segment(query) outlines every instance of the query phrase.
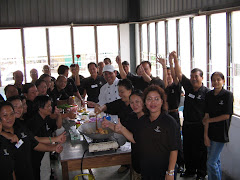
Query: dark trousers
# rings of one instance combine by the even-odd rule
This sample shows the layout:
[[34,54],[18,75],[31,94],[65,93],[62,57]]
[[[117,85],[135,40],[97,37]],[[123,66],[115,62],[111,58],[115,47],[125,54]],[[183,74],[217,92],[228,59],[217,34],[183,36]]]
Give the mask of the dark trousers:
[[207,156],[207,149],[205,145],[204,144],[204,126],[200,123],[195,123],[197,124],[192,123],[184,122],[183,129],[183,148],[186,171],[192,174],[197,173],[197,175],[202,177],[206,175],[206,170],[207,170],[206,166]]

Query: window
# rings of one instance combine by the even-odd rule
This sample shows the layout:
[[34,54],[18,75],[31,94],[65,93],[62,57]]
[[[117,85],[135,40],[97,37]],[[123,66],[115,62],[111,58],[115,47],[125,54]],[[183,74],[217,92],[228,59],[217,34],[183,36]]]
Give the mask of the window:
[[[88,63],[93,62],[97,63],[96,62],[95,43],[94,30],[94,26],[90,26],[86,27],[75,27],[73,28],[74,36],[74,48],[75,56],[74,54],[75,63],[79,64],[80,68],[80,74],[84,76],[84,77],[88,77],[89,75],[89,73],[87,67]],[[80,55],[80,57],[78,59],[76,55]]]
[[150,54],[149,60],[151,63],[151,72],[154,77],[156,76],[156,43],[155,28],[155,23],[151,23],[149,24],[150,38],[150,49],[149,56]]
[[177,48],[176,43],[176,20],[169,20],[168,23],[168,47],[169,51],[167,55],[168,57],[169,53],[169,52],[176,51],[176,46]]
[[51,75],[55,77],[55,79],[58,75],[57,70],[60,64],[61,65],[65,65],[70,66],[72,63],[72,57],[71,42],[70,31],[70,27],[52,27],[54,28],[49,28],[49,34],[50,54],[50,59],[51,71],[52,69]]
[[206,66],[207,68],[206,53],[206,16],[195,16],[193,20],[194,41],[193,43],[194,49],[194,58],[193,56],[194,64],[194,68],[198,68],[202,70],[204,75],[203,82],[206,87],[207,85],[207,71]]
[[142,38],[141,36],[142,40],[142,45],[141,60],[143,61],[147,61],[148,59],[148,40],[147,36],[148,38],[147,33],[147,24],[142,24]]
[[219,71],[223,73],[226,78],[227,63],[226,54],[226,13],[218,13],[220,14],[215,14],[211,15],[211,59],[211,66],[210,70],[212,71],[208,72],[211,74],[216,71]]
[[180,38],[180,51],[179,55],[181,66],[182,72],[186,77],[190,77],[190,70],[191,72],[190,65],[190,29],[189,18],[183,18],[179,20]]
[[[165,38],[165,22],[163,21],[159,22],[158,22],[157,26],[158,24],[158,55],[159,55],[164,58],[166,58],[166,54],[165,51],[166,53]],[[162,66],[158,63],[157,63],[159,68],[157,68],[157,74],[159,77],[163,77],[163,76],[162,72],[163,74]]]
[[98,61],[100,62],[102,61],[107,57],[111,59],[112,64],[115,68],[116,69],[118,68],[117,64],[115,60],[117,55],[119,54],[118,51],[118,37],[117,26],[97,26],[98,47]]
[[1,38],[0,45],[0,65],[1,81],[1,85],[4,86],[14,83],[13,78],[13,72],[17,70],[21,70],[24,73],[23,59],[22,54],[21,35],[21,32],[18,28],[14,30],[0,30],[0,40]]
[[48,64],[47,52],[46,41],[46,32],[45,28],[24,28],[24,34],[26,61],[26,74],[27,82],[31,82],[32,80],[30,76],[30,71],[33,67],[34,68],[38,70],[38,76],[39,78],[42,73],[43,64],[44,65]]
[[237,11],[232,13],[232,51],[233,69],[233,85],[234,103],[234,113],[240,115],[240,83],[239,85],[240,79],[240,39],[240,26],[239,22],[240,16],[240,11]]

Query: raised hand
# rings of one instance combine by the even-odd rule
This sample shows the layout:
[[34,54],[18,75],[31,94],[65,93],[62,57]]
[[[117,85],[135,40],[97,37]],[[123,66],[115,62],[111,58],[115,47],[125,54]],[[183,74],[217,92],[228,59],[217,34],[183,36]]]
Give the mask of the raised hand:
[[158,62],[164,67],[166,66],[166,60],[165,59],[158,56],[156,60]]
[[121,59],[118,55],[116,58],[116,61],[118,65],[121,64]]

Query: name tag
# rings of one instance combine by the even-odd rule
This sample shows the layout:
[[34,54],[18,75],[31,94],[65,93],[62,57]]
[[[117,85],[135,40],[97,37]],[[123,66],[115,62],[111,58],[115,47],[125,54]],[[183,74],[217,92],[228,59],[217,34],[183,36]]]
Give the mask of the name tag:
[[95,85],[91,85],[91,88],[95,88],[99,86],[97,85],[96,83]]
[[15,146],[17,149],[24,143],[21,138],[18,142],[18,143],[15,144]]
[[193,100],[195,97],[195,95],[194,95],[190,93],[189,93],[188,97],[192,98]]

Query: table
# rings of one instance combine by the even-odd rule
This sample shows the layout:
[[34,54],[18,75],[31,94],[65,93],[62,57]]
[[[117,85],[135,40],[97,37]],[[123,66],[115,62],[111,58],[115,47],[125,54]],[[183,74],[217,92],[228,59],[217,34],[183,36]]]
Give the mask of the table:
[[[82,169],[87,169],[103,167],[118,165],[127,164],[131,164],[131,150],[128,145],[130,145],[126,143],[126,144],[122,146],[115,151],[112,150],[103,152],[90,153],[87,151],[84,156],[82,167]],[[81,163],[83,154],[86,149],[88,149],[88,145],[86,141],[82,140],[77,140],[71,141],[68,133],[67,137],[67,141],[63,144],[63,148],[64,148],[61,154],[60,155],[60,159],[62,167],[62,176],[63,180],[68,180],[69,178],[69,171],[73,171],[80,170],[81,168]],[[66,130],[67,131],[70,126],[70,125],[65,122],[64,126]]]

